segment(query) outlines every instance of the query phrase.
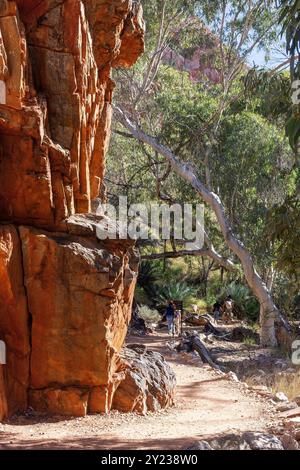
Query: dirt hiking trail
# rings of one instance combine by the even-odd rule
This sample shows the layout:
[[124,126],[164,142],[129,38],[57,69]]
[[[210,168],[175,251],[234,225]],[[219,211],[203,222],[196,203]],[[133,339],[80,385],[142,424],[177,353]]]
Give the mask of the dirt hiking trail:
[[131,449],[172,449],[176,450],[184,448],[197,440],[225,434],[264,430],[275,422],[273,405],[246,389],[243,384],[234,381],[203,364],[196,358],[189,354],[172,353],[166,344],[171,339],[165,334],[156,333],[147,337],[133,337],[128,339],[126,343],[138,343],[147,345],[151,349],[164,355],[176,373],[177,381],[176,405],[169,410],[144,416],[114,412],[108,416],[94,415],[83,418],[71,418],[59,417],[49,418],[26,416],[16,417],[7,424],[0,424],[0,449],[112,449],[116,450]]

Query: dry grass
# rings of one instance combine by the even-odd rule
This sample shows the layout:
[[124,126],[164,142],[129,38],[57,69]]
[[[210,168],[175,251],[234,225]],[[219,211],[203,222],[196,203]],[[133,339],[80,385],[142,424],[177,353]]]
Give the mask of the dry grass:
[[281,375],[276,378],[274,383],[272,387],[272,392],[276,393],[278,392],[282,392],[290,399],[288,400],[293,400],[295,397],[300,396],[300,371],[298,371],[295,375],[291,374]]
[[282,372],[278,373],[269,373],[260,369],[256,373],[243,379],[249,387],[258,386],[266,386],[274,394],[279,392],[283,392],[287,396],[290,401],[296,397],[300,396],[300,369],[295,374],[291,373],[286,373]]

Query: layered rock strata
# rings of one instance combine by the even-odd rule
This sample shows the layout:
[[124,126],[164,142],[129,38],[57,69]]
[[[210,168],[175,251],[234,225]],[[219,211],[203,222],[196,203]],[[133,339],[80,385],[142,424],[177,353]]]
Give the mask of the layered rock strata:
[[115,390],[119,383],[115,377],[120,364],[120,352],[130,319],[138,261],[131,240],[98,240],[94,228],[105,219],[90,215],[91,201],[101,193],[110,130],[112,93],[114,86],[111,76],[112,67],[133,65],[143,50],[144,26],[140,3],[132,0],[0,0],[0,340],[6,344],[6,364],[0,364],[0,420],[31,405],[37,411],[82,416],[89,412],[108,412],[111,408]]

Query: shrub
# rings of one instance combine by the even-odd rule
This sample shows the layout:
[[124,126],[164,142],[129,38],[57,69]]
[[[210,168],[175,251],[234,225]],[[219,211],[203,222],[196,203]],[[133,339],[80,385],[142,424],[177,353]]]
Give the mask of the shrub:
[[284,374],[277,376],[272,388],[273,393],[282,392],[291,400],[300,395],[300,371],[293,375],[291,374]]
[[146,305],[143,305],[139,307],[139,316],[144,319],[147,323],[157,323],[160,319],[161,321],[161,316],[159,312],[157,310],[153,309],[152,309]]
[[140,266],[139,271],[138,278],[137,282],[139,287],[143,289],[150,300],[155,294],[156,288],[156,284],[160,276],[159,269],[157,265],[148,261],[143,261]]
[[253,321],[257,321],[259,317],[259,303],[253,295],[248,287],[239,283],[233,282],[222,290],[220,297],[224,299],[229,295],[231,295],[234,301],[235,313],[241,316],[246,316],[249,320]]
[[166,303],[169,299],[176,300],[181,300],[186,305],[192,303],[193,299],[196,295],[197,289],[188,285],[184,283],[177,282],[170,285],[165,285],[161,287],[158,287],[157,291],[156,298],[157,303]]

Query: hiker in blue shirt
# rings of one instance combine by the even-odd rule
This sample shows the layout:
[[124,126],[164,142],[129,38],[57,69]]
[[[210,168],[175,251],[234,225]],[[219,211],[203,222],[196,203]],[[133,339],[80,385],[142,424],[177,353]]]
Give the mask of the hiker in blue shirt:
[[174,323],[175,317],[175,306],[173,301],[171,300],[169,300],[168,305],[166,309],[166,317],[168,326],[168,330],[170,335],[175,335],[175,321]]

